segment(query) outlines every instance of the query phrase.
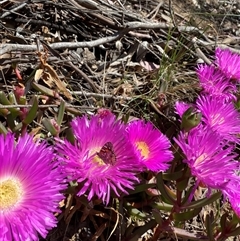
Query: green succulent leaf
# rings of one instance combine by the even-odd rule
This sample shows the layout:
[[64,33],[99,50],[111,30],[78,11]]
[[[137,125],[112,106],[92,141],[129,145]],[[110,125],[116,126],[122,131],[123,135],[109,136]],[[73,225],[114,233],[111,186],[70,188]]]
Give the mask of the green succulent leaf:
[[60,105],[58,113],[57,121],[56,121],[59,126],[61,126],[64,115],[65,109],[65,102],[62,100],[60,104]]
[[11,105],[11,103],[8,99],[7,97],[3,91],[0,91],[0,103],[4,105]]
[[45,94],[49,96],[53,97],[55,96],[55,92],[52,90],[42,85],[38,84],[34,82],[32,82],[32,87],[36,90],[42,93],[43,94]]
[[151,205],[153,209],[154,208],[160,210],[169,212],[173,209],[173,205],[167,204],[169,203],[164,203],[162,200],[161,202],[155,203]]
[[27,103],[27,101],[26,96],[21,96],[19,99],[19,104],[22,105],[26,105]]
[[163,220],[161,214],[158,209],[153,209],[152,212],[153,216],[157,223],[161,226],[163,222]]
[[146,189],[155,187],[157,185],[155,184],[139,184],[141,185],[136,185],[134,190],[132,190],[128,191],[129,194],[133,194],[143,192],[147,191],[146,190]]
[[233,236],[238,237],[236,236],[240,235],[240,226],[239,226],[233,230],[229,233],[228,232],[228,237]]
[[228,213],[227,215],[226,213],[222,215],[220,221],[221,229],[224,230],[226,229],[227,225],[227,219]]
[[183,130],[188,131],[195,127],[200,123],[202,115],[200,114],[202,113],[199,113],[195,112],[194,108],[193,107],[189,107],[191,108],[188,108],[185,112],[182,117],[181,128],[181,129],[185,129]]
[[10,113],[6,116],[6,118],[8,127],[12,130],[14,130],[15,126],[16,126],[15,121],[16,118]]
[[196,187],[192,186],[184,193],[184,197],[183,197],[181,206],[186,206],[188,201],[189,201],[189,198],[195,188]]
[[43,118],[42,122],[45,128],[54,136],[55,136],[59,133],[58,132],[53,125],[49,119],[45,118]]
[[12,104],[10,105],[17,103],[15,96],[12,92],[10,93],[9,94],[8,98],[10,103]]
[[8,99],[3,91],[0,91],[0,104],[5,105],[6,105],[6,108],[11,112],[14,118],[20,115],[20,110],[18,108],[12,107],[11,108],[7,107],[7,105],[12,105],[10,101]]
[[189,178],[188,177],[186,178],[182,179],[184,180],[178,181],[177,181],[176,185],[178,190],[180,191],[184,191],[187,187],[188,186]]
[[214,202],[221,197],[222,193],[220,192],[218,192],[213,194],[209,197],[210,198],[206,197],[205,198],[195,201],[194,201],[188,204],[184,205],[184,207],[189,209],[203,207],[210,204]]
[[150,221],[144,225],[138,228],[132,233],[130,237],[127,238],[127,240],[132,241],[138,241],[144,233],[145,233],[150,229],[151,229],[157,225],[156,221],[154,220],[152,220]]
[[74,145],[75,141],[75,138],[73,132],[71,128],[68,128],[66,131],[66,138],[70,143]]
[[231,221],[230,221],[229,225],[231,228],[235,228],[240,222],[240,217],[238,217],[234,212],[234,214]]
[[34,96],[33,101],[32,107],[30,109],[27,115],[23,121],[22,122],[26,125],[30,124],[35,118],[37,114],[38,108],[38,101],[36,96]]
[[126,203],[127,208],[130,215],[138,219],[146,219],[147,215],[146,217],[146,214],[145,214],[136,208],[132,207],[130,203]]
[[8,132],[4,125],[0,122],[0,133],[6,135]]
[[163,178],[164,180],[168,180],[171,181],[171,180],[173,181],[178,179],[182,177],[183,176],[183,172],[181,169],[181,171],[170,173],[163,173]]
[[213,231],[214,225],[213,226],[214,218],[214,217],[212,212],[209,212],[211,213],[206,215],[205,224],[206,229],[209,240],[214,240],[213,233],[214,235],[214,229]]
[[199,214],[202,208],[197,208],[195,209],[194,209],[190,211],[179,213],[174,213],[173,216],[174,220],[177,221],[185,221],[189,220],[193,218]]
[[162,177],[162,173],[159,173],[157,176],[157,186],[160,191],[161,194],[163,199],[167,201],[166,202],[170,204],[174,204],[175,203],[175,199],[173,198],[175,198],[169,189],[168,190],[164,184],[163,178]]

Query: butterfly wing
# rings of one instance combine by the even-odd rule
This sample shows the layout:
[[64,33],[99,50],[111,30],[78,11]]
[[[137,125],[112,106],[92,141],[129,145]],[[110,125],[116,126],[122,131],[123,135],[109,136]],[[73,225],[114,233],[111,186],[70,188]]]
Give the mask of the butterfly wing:
[[116,161],[116,156],[113,149],[113,144],[110,142],[106,142],[108,143],[105,143],[103,147],[101,149],[97,154],[106,164],[111,164],[113,165]]

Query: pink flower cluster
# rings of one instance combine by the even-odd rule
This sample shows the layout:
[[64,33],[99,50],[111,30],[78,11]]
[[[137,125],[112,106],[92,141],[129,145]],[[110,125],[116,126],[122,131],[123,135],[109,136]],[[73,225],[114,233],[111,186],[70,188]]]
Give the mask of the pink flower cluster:
[[214,189],[221,190],[225,198],[229,200],[236,214],[240,217],[240,164],[237,158],[236,147],[239,143],[240,133],[240,114],[235,105],[237,100],[236,94],[238,85],[240,81],[240,56],[229,51],[217,48],[215,54],[215,60],[214,64],[210,66],[205,64],[198,67],[197,72],[202,91],[197,99],[195,104],[189,104],[178,102],[176,104],[176,111],[182,118],[182,123],[186,112],[189,108],[193,108],[193,114],[200,113],[202,117],[199,124],[187,131],[182,130],[179,135],[175,140],[183,152],[185,156],[184,162],[187,163],[191,171],[192,175],[196,177],[196,187],[200,184],[204,184],[209,190]]
[[34,241],[39,240],[38,235],[45,237],[50,229],[57,225],[57,220],[53,212],[61,212],[58,208],[60,201],[65,200],[62,191],[67,188],[67,182],[74,181],[77,185],[77,195],[87,195],[89,201],[95,196],[102,200],[105,204],[109,203],[111,194],[119,195],[128,194],[128,190],[133,189],[135,184],[139,182],[137,174],[144,170],[150,170],[156,172],[165,171],[169,166],[169,162],[174,158],[170,149],[170,141],[157,129],[151,123],[140,120],[134,121],[126,125],[115,117],[110,111],[104,110],[89,118],[87,116],[75,118],[71,124],[76,142],[72,144],[66,140],[58,140],[55,149],[49,147],[43,142],[35,142],[29,134],[19,138],[16,144],[14,134],[0,135],[0,240],[5,241]]
[[[75,183],[78,196],[85,195],[90,200],[96,197],[100,199],[107,205],[113,196],[119,197],[128,193],[139,181],[138,174],[143,171],[161,172],[168,169],[173,158],[173,154],[170,149],[171,144],[167,137],[156,128],[152,123],[141,120],[135,120],[125,124],[108,110],[100,110],[97,114],[90,117],[85,116],[74,118],[71,124],[75,142],[57,139],[55,147],[50,147],[44,142],[36,141],[29,135],[20,136],[16,142],[14,134],[0,135],[0,240],[5,241],[37,241],[39,236],[46,237],[48,231],[58,223],[54,214],[59,212],[59,204],[64,198],[63,192],[66,188],[68,182]],[[240,216],[240,169],[236,147],[239,143],[240,133],[240,115],[236,107],[238,83],[240,82],[240,56],[229,51],[218,48],[215,53],[215,61],[213,65],[202,65],[198,67],[197,72],[202,91],[194,104],[176,102],[176,111],[182,119],[182,129],[179,135],[175,140],[181,149],[185,157],[184,161],[190,169],[192,174],[196,179],[196,186],[204,184],[209,190],[216,189],[221,190],[225,198],[228,199],[237,215]]]
[[173,154],[169,149],[171,145],[169,140],[159,130],[154,127],[152,123],[140,120],[132,121],[126,125],[110,112],[103,110],[96,115],[89,118],[87,116],[75,118],[71,124],[76,141],[72,144],[66,140],[60,141],[57,145],[57,150],[62,159],[66,164],[66,170],[69,181],[76,181],[79,185],[79,190],[77,195],[87,194],[89,201],[94,195],[101,199],[105,204],[109,203],[112,190],[117,197],[123,194],[128,194],[128,189],[134,189],[134,185],[139,181],[136,174],[144,170],[150,170],[156,172],[164,171],[169,167],[169,163],[173,158]]

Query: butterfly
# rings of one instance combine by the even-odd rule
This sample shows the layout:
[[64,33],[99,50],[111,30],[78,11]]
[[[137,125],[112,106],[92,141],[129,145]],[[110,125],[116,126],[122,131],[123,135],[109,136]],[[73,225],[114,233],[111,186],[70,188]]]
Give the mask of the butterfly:
[[116,156],[113,149],[113,144],[110,142],[106,142],[99,152],[97,152],[98,157],[102,159],[106,164],[111,164],[111,165],[115,164],[116,160]]

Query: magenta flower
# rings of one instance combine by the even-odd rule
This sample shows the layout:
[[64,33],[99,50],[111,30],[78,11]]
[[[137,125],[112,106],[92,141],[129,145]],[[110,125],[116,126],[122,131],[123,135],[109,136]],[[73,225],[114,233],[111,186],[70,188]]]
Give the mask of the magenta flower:
[[239,112],[235,109],[234,104],[231,102],[226,102],[221,99],[202,95],[197,99],[197,103],[196,103],[199,110],[201,111],[202,115],[202,120],[203,122],[221,135],[224,139],[236,142],[238,142],[239,138],[238,136],[240,133],[240,116]]
[[[193,129],[188,133],[181,133],[177,139],[175,139],[176,142],[182,150],[185,157],[184,162],[187,163],[191,171],[192,175],[197,178],[194,191],[200,184],[206,186],[209,190],[214,189],[219,189],[230,203],[236,214],[240,217],[240,178],[237,173],[240,169],[239,161],[236,160],[238,155],[234,151],[234,146],[225,145],[228,143],[223,141],[220,135],[208,127],[202,125]],[[191,198],[193,194],[189,196]]]
[[219,68],[228,78],[233,79],[240,81],[240,57],[238,54],[234,53],[227,49],[225,49],[217,48],[215,51],[215,56],[216,58],[215,62]]
[[126,136],[124,123],[117,121],[115,115],[106,115],[100,115],[92,116],[89,120],[87,117],[77,118],[73,120],[71,124],[76,139],[75,146],[66,141],[62,143],[57,144],[58,151],[66,163],[66,171],[69,176],[69,179],[77,181],[80,185],[80,189],[76,195],[80,195],[87,194],[90,201],[94,195],[103,200],[104,203],[108,204],[110,199],[110,193],[111,189],[117,196],[120,196],[120,192],[128,194],[127,189],[134,189],[134,185],[138,180],[134,173],[139,172],[138,161],[131,144]]
[[[240,177],[237,175],[235,175],[228,183],[226,187],[222,191],[224,195],[225,198],[228,199],[232,207],[232,208],[238,216],[239,218],[240,216],[240,188],[239,190],[240,182]],[[240,167],[238,167],[238,171],[240,168]]]
[[228,78],[223,74],[221,70],[217,69],[213,66],[209,66],[204,64],[205,65],[200,65],[197,70],[197,74],[200,82],[201,87],[203,88],[203,92],[211,96],[218,97],[219,97],[228,101],[229,100],[236,100],[236,96],[234,95],[237,91],[237,88],[235,84]]
[[188,165],[191,171],[192,175],[196,177],[197,181],[196,185],[203,184],[207,187],[216,189],[225,190],[229,182],[235,175],[235,170],[237,170],[239,166],[239,162],[234,159],[238,156],[234,152],[234,146],[227,146],[219,134],[208,127],[203,127],[202,125],[193,129],[187,133],[180,133],[179,137],[175,140],[183,152],[185,156],[184,162]]
[[155,172],[165,171],[169,167],[169,163],[173,158],[173,153],[169,150],[171,146],[170,142],[165,135],[164,135],[149,122],[145,122],[141,120],[137,120],[129,123],[126,128],[128,135],[128,137],[131,142],[133,146],[143,169],[148,169]]
[[54,161],[54,155],[51,149],[47,147],[45,143],[34,142],[32,137],[28,135],[21,137],[15,144],[14,137],[11,133],[6,136],[0,135],[0,222],[0,235],[2,241],[23,241],[30,240],[32,241],[39,240],[38,234],[45,238],[49,230],[57,225],[57,220],[53,212],[59,212],[58,205],[60,201],[65,197],[59,192],[67,187],[63,184],[64,178],[61,172],[58,161]]

